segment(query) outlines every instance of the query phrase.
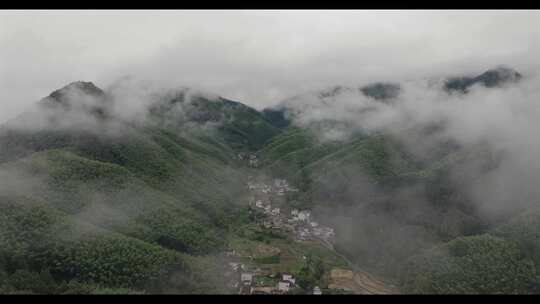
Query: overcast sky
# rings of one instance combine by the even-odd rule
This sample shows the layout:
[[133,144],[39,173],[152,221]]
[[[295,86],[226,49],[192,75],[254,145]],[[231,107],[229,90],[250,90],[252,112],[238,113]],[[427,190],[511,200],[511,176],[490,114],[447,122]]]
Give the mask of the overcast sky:
[[398,80],[461,73],[476,73],[500,64],[506,64],[525,74],[536,71],[540,46],[540,11],[233,11],[61,11],[0,11],[0,123],[11,118],[31,104],[56,89],[76,80],[91,81],[103,89],[119,78],[127,75],[173,86],[195,86],[259,108],[304,91],[336,84],[355,84],[381,80]]

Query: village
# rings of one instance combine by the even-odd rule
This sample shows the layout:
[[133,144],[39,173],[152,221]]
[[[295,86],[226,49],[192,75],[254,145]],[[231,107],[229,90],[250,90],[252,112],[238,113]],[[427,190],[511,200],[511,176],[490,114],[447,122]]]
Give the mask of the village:
[[278,196],[284,196],[286,192],[294,192],[298,190],[289,186],[285,179],[274,179],[273,185],[258,183],[248,182],[248,189],[256,194],[260,191],[259,195],[254,195],[250,200],[250,207],[264,214],[265,218],[262,223],[264,228],[273,229],[293,233],[297,241],[306,241],[310,240],[321,241],[326,247],[332,247],[333,240],[335,235],[334,231],[331,227],[326,227],[313,220],[310,211],[306,210],[290,209],[280,203],[281,207],[272,205],[271,194],[275,194]]
[[[355,268],[347,258],[337,252],[334,247],[335,235],[334,229],[323,224],[316,220],[311,210],[304,210],[291,206],[288,196],[300,190],[290,185],[286,179],[276,178],[272,179],[259,174],[255,176],[248,176],[246,183],[248,210],[252,223],[264,231],[284,236],[294,242],[311,246],[315,243],[329,250],[346,262],[347,266],[342,265],[331,267],[324,282],[319,282],[320,286],[315,286],[307,290],[298,285],[299,278],[294,277],[297,271],[290,264],[284,265],[292,260],[307,260],[307,255],[291,256],[287,249],[281,248],[274,243],[267,243],[261,242],[243,247],[230,248],[225,253],[227,270],[225,274],[230,288],[239,294],[286,294],[295,293],[319,295],[325,292],[347,292],[357,294],[380,294],[397,292],[395,289],[362,270]],[[247,167],[256,169],[260,166],[259,159],[255,154],[247,153],[239,153],[238,159],[246,162]]]
[[[249,211],[258,214],[257,223],[262,227],[291,235],[295,241],[314,241],[322,243],[326,247],[332,248],[335,233],[333,229],[320,224],[314,220],[310,211],[291,208],[286,207],[284,196],[289,192],[300,191],[293,187],[284,179],[274,179],[270,181],[256,181],[250,176],[246,185],[250,194],[249,201]],[[239,294],[285,294],[298,287],[294,276],[290,273],[273,273],[265,272],[261,268],[236,261],[232,261],[228,263],[229,268],[228,275],[230,279],[230,287],[236,289]],[[317,295],[322,294],[321,287],[315,286],[309,293]],[[225,254],[233,260],[237,253],[233,249]],[[245,158],[252,160],[251,156]]]
[[[251,270],[244,264],[240,263],[230,262],[229,266],[231,269],[230,275],[234,275],[236,280],[231,281],[230,288],[236,288],[239,294],[285,294],[297,287],[296,283],[296,279],[292,274],[284,273],[271,275],[274,280],[271,280],[278,282],[273,286],[268,286],[268,284],[262,284],[257,282],[256,277],[260,275],[255,268]],[[314,295],[322,294],[320,287],[315,287],[312,292]]]
[[245,161],[246,161],[248,166],[252,168],[256,168],[259,167],[259,161],[256,155],[255,154],[245,153],[240,153],[237,155],[238,159],[238,160]]

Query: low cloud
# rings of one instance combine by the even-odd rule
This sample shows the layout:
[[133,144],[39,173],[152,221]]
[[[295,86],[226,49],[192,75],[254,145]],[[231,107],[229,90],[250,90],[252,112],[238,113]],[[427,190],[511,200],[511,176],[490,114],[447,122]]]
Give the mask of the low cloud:
[[[447,180],[440,183],[453,192],[454,202],[472,208],[467,216],[457,209],[441,214],[430,197],[429,187],[433,187],[424,180],[392,189],[382,188],[366,175],[366,168],[352,163],[337,167],[325,173],[317,182],[315,199],[321,202],[338,202],[341,207],[321,208],[316,212],[341,232],[343,250],[354,255],[363,254],[361,258],[382,270],[385,263],[398,263],[387,269],[398,271],[400,256],[404,257],[440,242],[435,232],[441,229],[459,229],[444,232],[456,236],[478,231],[485,221],[494,223],[531,208],[540,208],[540,191],[537,185],[540,175],[540,145],[535,138],[540,126],[540,79],[532,72],[517,83],[509,83],[500,87],[488,88],[478,85],[471,87],[468,94],[446,92],[442,87],[442,82],[420,81],[403,81],[399,96],[391,102],[381,102],[365,96],[357,89],[342,89],[338,95],[323,98],[316,92],[299,96],[286,102],[295,124],[313,129],[321,141],[347,141],[354,138],[352,134],[389,134],[419,160],[427,160],[425,164],[435,166],[442,150],[459,152],[453,156],[456,160],[449,163]],[[431,227],[431,232],[423,227]],[[474,220],[471,215],[480,217]],[[343,219],[344,214],[350,219]]]
[[376,80],[397,81],[427,77],[475,72],[499,64],[507,64],[525,73],[535,69],[536,55],[540,49],[540,32],[538,12],[532,11],[203,11],[7,11],[1,13],[0,29],[0,121],[9,120],[54,89],[76,80],[91,81],[100,87],[107,87],[122,77],[127,75],[174,87],[195,86],[258,108],[274,104],[292,95],[337,84],[349,86]]

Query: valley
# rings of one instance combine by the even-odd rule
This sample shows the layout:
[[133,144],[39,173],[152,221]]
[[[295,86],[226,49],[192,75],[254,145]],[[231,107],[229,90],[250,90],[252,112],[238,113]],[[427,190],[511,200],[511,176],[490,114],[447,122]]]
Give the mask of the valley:
[[[143,118],[118,112],[115,96],[88,82],[75,82],[50,94],[25,113],[0,127],[0,292],[48,294],[281,294],[536,293],[539,289],[540,248],[538,240],[540,217],[530,179],[516,186],[511,179],[502,181],[525,191],[513,193],[516,201],[493,208],[490,203],[509,199],[504,195],[483,196],[498,177],[525,171],[534,177],[535,167],[528,168],[488,141],[464,143],[447,136],[444,122],[418,124],[397,129],[373,132],[355,127],[356,121],[338,121],[327,118],[297,123],[307,109],[288,109],[293,103],[287,102],[275,108],[259,111],[235,101],[182,88],[158,93],[142,108]],[[398,107],[403,91],[393,84],[375,84],[368,87],[328,90],[309,96],[316,113],[323,113],[344,94],[366,94],[368,110],[361,103],[355,115],[376,114],[374,107]],[[483,73],[456,94],[467,94],[470,87],[493,78],[496,73]]]
[[[266,244],[255,244],[251,247],[241,247],[231,248],[225,253],[230,269],[226,275],[232,279],[231,286],[238,289],[238,294],[282,294],[292,292],[296,288],[296,293],[300,292],[308,294],[342,293],[361,294],[394,294],[399,292],[395,287],[382,282],[353,264],[349,259],[336,251],[333,245],[335,233],[334,229],[317,222],[311,216],[310,210],[297,210],[287,205],[286,195],[291,192],[296,192],[300,190],[290,186],[287,180],[278,178],[270,179],[264,176],[257,176],[258,172],[253,162],[258,158],[253,154],[246,157],[247,165],[253,168],[249,175],[246,186],[249,196],[249,212],[254,224],[268,233],[280,235],[292,243],[301,244],[303,250],[291,254],[288,248],[281,248],[282,244],[270,241]],[[301,287],[296,284],[298,271],[296,264],[301,264],[307,260],[307,255],[311,247],[320,247],[325,249],[337,260],[335,264],[327,266],[315,286],[305,286]],[[345,277],[338,273],[346,273]]]

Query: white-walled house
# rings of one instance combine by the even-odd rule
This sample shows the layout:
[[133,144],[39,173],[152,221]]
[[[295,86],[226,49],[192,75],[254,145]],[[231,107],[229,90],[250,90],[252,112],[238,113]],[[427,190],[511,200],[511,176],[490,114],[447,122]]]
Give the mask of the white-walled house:
[[282,281],[290,282],[290,283],[294,285],[295,283],[295,279],[292,275],[288,274],[283,274],[282,277]]
[[310,212],[306,211],[300,211],[298,214],[298,219],[302,221],[309,221],[310,217]]
[[251,283],[253,279],[253,275],[250,273],[242,273],[241,276],[241,280],[244,284],[249,283],[247,284],[251,284]]
[[287,292],[289,291],[290,283],[288,282],[280,281],[278,284],[278,290],[283,292]]

